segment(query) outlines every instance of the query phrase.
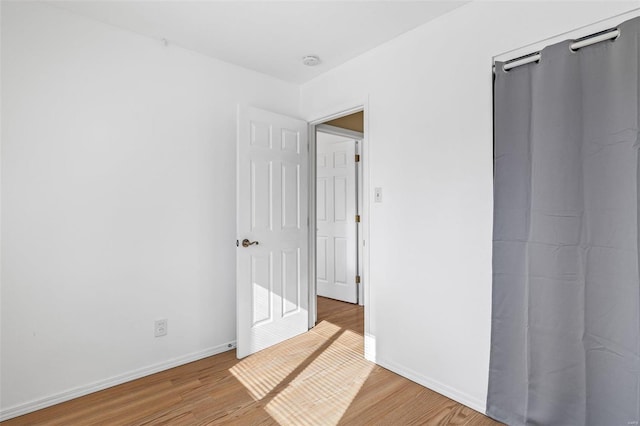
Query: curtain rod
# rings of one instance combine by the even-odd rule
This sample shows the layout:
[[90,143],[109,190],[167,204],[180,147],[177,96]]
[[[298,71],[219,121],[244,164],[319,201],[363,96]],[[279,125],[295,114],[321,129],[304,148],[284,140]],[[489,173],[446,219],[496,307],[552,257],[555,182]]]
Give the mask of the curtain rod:
[[[569,46],[572,51],[576,51],[581,48],[588,46],[604,41],[610,40],[615,41],[620,35],[620,30],[616,28],[609,29],[577,39],[577,40]],[[516,67],[535,62],[539,62],[541,58],[541,51],[539,51],[504,62],[503,69],[505,72]],[[495,65],[494,67],[494,73],[495,71]]]

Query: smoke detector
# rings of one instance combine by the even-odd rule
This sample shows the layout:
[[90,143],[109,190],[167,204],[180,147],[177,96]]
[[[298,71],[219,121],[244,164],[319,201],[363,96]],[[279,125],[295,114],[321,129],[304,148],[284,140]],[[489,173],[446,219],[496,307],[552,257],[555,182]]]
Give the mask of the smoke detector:
[[313,55],[309,55],[302,58],[303,64],[307,66],[314,66],[320,63],[320,61],[319,57]]

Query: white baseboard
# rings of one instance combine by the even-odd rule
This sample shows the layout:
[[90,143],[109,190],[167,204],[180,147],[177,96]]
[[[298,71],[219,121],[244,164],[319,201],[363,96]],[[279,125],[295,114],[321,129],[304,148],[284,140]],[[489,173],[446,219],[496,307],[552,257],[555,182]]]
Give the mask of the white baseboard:
[[87,385],[78,387],[59,393],[25,403],[6,408],[0,411],[0,421],[6,420],[16,417],[76,398],[143,377],[162,371],[195,361],[227,351],[236,347],[236,342],[233,341],[213,347],[145,367],[103,380],[91,383]]
[[451,399],[475,410],[486,415],[486,401],[477,398],[437,381],[419,374],[416,372],[391,362],[385,360],[377,359],[377,364],[406,378],[445,396]]
[[369,361],[376,363],[376,341],[375,336],[365,334],[364,339],[364,358]]

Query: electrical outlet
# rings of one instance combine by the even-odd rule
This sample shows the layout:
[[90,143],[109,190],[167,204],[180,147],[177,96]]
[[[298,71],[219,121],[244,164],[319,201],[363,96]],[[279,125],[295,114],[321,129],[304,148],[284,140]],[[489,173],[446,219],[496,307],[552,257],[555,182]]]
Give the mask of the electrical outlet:
[[168,320],[166,319],[160,319],[155,321],[155,337],[159,337],[167,335],[168,331]]

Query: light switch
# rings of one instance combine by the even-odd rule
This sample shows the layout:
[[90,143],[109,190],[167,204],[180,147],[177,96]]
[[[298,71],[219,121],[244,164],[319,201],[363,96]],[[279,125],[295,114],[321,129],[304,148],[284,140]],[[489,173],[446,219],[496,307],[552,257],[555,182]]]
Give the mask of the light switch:
[[378,187],[374,189],[374,201],[378,203],[381,202],[382,202],[382,189],[379,187]]

